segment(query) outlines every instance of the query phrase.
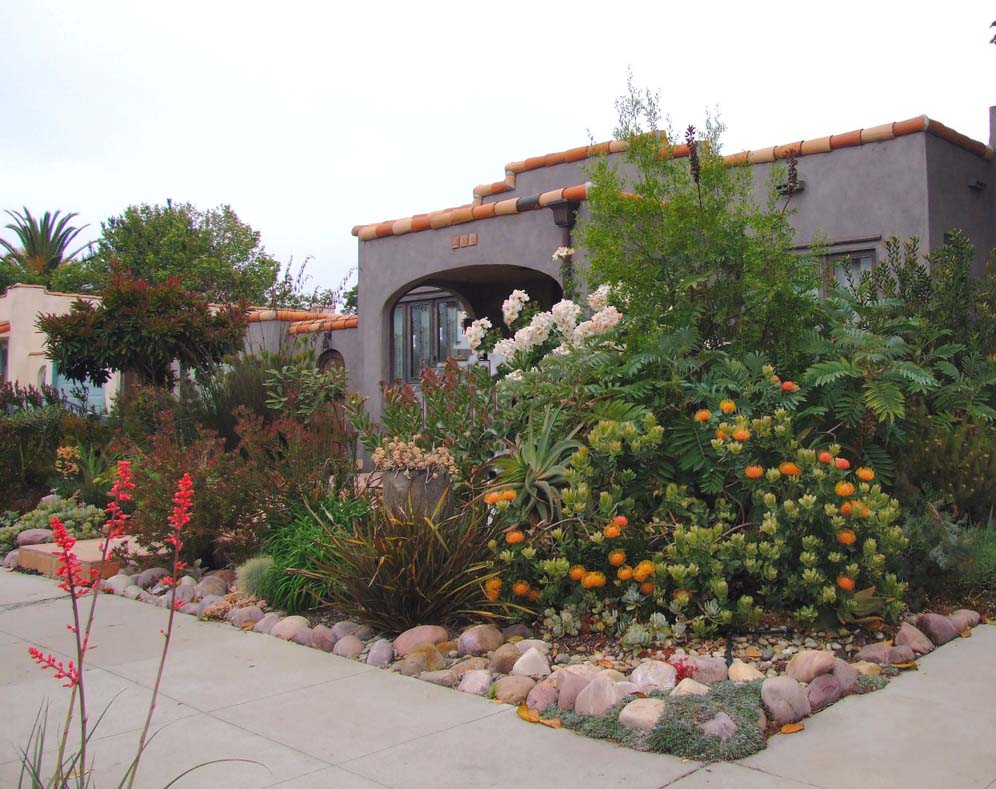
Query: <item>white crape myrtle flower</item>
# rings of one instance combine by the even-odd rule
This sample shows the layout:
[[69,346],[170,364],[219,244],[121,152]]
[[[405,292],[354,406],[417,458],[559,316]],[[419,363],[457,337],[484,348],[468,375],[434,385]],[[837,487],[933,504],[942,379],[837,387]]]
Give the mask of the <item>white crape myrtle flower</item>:
[[553,316],[550,312],[542,312],[535,314],[531,322],[530,327],[532,329],[534,345],[538,345],[544,343],[548,339],[555,324]]
[[567,338],[572,336],[575,327],[581,312],[581,307],[572,301],[568,300],[562,300],[553,306],[551,313],[556,326],[563,337]]
[[503,303],[502,306],[503,317],[505,324],[510,326],[519,316],[525,304],[531,300],[529,296],[524,290],[515,289]]
[[588,296],[588,303],[592,310],[597,312],[607,307],[610,290],[609,286],[604,284],[600,286]]
[[492,328],[492,322],[486,317],[473,321],[470,326],[466,328],[464,333],[470,347],[473,352],[477,352],[488,330]]
[[509,363],[514,356],[516,351],[516,347],[514,339],[504,339],[497,342],[493,349],[493,353],[502,356],[507,364]]
[[561,260],[567,257],[573,256],[575,251],[572,247],[561,246],[557,248],[552,257],[553,260]]
[[521,370],[513,370],[504,378],[508,381],[517,382],[521,382],[523,379],[523,374]]

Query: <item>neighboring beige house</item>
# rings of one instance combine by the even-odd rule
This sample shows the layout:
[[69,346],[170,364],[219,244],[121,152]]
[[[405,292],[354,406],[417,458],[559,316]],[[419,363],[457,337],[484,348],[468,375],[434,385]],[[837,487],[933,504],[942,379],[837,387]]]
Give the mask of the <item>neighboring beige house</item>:
[[[81,386],[62,377],[57,367],[45,354],[45,335],[35,325],[40,314],[66,314],[75,300],[100,301],[99,296],[52,292],[39,285],[14,284],[0,298],[0,383],[12,382],[25,386],[52,385],[70,396],[79,391]],[[351,365],[358,363],[351,346],[335,347],[329,338],[335,336],[354,336],[355,332],[340,332],[336,330],[356,328],[356,317],[325,311],[288,310],[253,307],[250,312],[245,347],[247,351],[272,350],[292,336],[301,335],[315,343],[320,365],[340,364]],[[106,411],[112,404],[121,387],[122,376],[115,371],[102,387],[82,387],[88,405],[99,411]]]

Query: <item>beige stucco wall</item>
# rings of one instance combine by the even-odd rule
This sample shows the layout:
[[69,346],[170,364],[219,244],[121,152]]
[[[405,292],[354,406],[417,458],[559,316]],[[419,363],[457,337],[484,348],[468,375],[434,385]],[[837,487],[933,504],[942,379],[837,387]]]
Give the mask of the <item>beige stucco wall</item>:
[[[0,323],[10,322],[9,333],[0,337],[0,342],[7,343],[8,380],[26,386],[52,385],[52,362],[46,358],[44,349],[45,335],[35,327],[35,322],[40,314],[68,314],[72,302],[79,298],[88,298],[80,295],[49,292],[41,286],[17,284],[9,287],[4,295],[0,297]],[[111,379],[103,386],[106,406],[110,407],[119,388],[120,375],[112,372]]]

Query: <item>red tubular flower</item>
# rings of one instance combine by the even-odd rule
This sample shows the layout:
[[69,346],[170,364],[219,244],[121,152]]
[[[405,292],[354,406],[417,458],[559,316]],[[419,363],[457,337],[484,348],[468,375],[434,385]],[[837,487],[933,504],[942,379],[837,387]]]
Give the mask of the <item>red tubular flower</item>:
[[79,680],[79,672],[71,659],[67,665],[57,659],[51,654],[46,654],[35,647],[29,647],[29,654],[34,661],[44,670],[51,669],[55,670],[54,679],[67,679],[64,687],[71,688],[78,684]]
[[110,502],[106,508],[108,540],[120,536],[124,533],[128,515],[121,510],[121,503],[132,500],[131,491],[135,486],[132,479],[131,461],[123,460],[118,462],[113,485],[109,494]]
[[69,534],[64,525],[58,517],[53,516],[50,521],[50,526],[53,532],[54,543],[60,548],[59,565],[55,576],[65,579],[58,586],[75,597],[85,595],[90,582],[83,574],[81,562],[72,550],[76,543],[76,539]]

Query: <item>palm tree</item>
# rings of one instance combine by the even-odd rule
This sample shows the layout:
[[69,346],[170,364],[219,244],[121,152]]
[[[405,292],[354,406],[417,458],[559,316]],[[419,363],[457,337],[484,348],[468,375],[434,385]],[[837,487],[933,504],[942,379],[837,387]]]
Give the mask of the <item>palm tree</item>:
[[6,211],[14,220],[14,224],[7,224],[6,228],[13,231],[20,243],[19,248],[0,237],[0,246],[5,252],[2,259],[7,262],[46,277],[64,262],[70,260],[90,245],[85,245],[67,254],[67,249],[73,240],[87,225],[78,228],[67,224],[78,214],[70,213],[60,219],[60,211],[51,214],[46,211],[39,222],[25,207],[23,215],[13,211]]

